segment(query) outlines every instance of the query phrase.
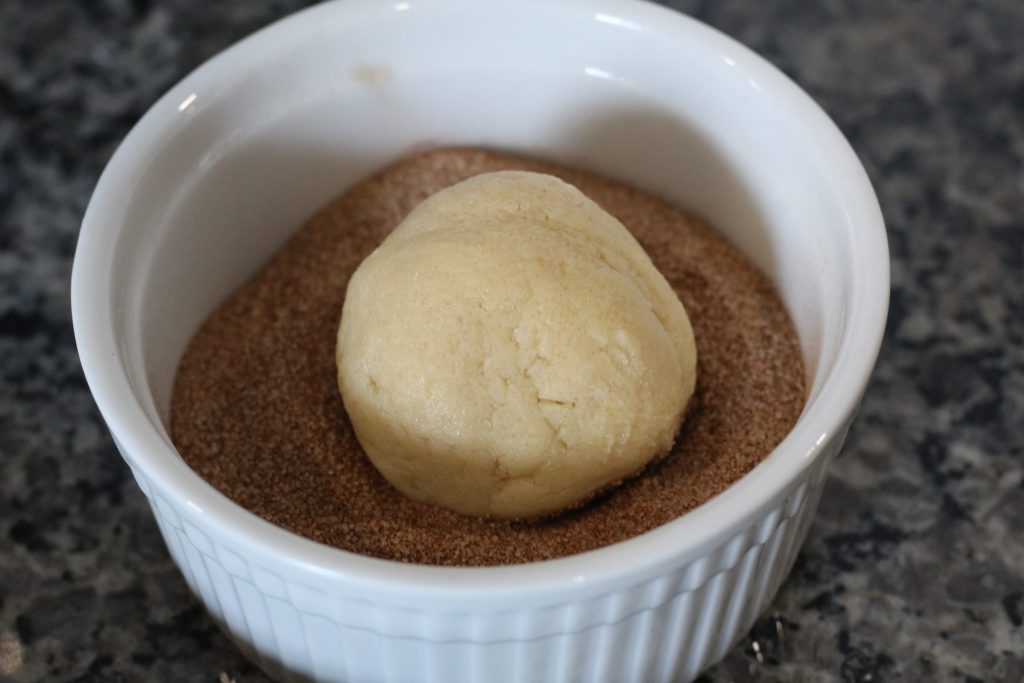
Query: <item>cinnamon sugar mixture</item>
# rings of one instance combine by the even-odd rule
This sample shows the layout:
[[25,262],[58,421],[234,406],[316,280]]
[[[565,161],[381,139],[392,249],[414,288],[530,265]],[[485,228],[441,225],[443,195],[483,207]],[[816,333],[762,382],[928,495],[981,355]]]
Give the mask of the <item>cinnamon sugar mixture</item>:
[[[443,149],[406,158],[352,189],[323,210],[253,279],[216,310],[192,340],[181,362],[172,401],[172,438],[182,456],[193,469],[232,500],[273,523],[320,542],[365,555],[414,563],[480,566],[530,562],[574,554],[630,538],[672,520],[716,495],[759,463],[792,428],[804,404],[804,371],[793,326],[770,283],[732,246],[709,227],[655,197],[595,175],[526,158],[475,149]],[[407,499],[381,477],[362,452],[346,416],[336,384],[335,341],[347,281],[354,270],[415,205],[438,190],[479,173],[508,169],[553,173],[578,187],[630,229],[683,301],[694,328],[698,351],[698,388],[672,453],[635,479],[578,509],[541,521],[516,522],[473,519]]]

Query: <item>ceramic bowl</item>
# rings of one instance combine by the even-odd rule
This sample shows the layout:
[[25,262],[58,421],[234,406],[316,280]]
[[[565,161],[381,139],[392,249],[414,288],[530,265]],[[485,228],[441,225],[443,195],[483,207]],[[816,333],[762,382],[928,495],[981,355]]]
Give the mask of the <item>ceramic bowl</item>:
[[[731,39],[678,13],[632,0],[412,0],[346,0],[313,7],[264,29],[201,66],[162,97],[127,136],[101,177],[84,219],[71,285],[75,333],[87,380],[118,447],[151,505],[169,549],[190,587],[231,637],[267,671],[283,680],[370,682],[688,681],[727,652],[769,603],[794,561],[817,504],[827,466],[840,448],[876,358],[887,310],[888,258],[883,221],[868,178],[841,133],[809,97],[771,65]],[[388,562],[325,547],[265,522],[219,494],[182,461],[167,434],[168,406],[177,362],[203,318],[262,265],[310,215],[345,188],[414,148],[441,144],[486,146],[546,157],[626,180],[707,218],[771,277],[796,323],[809,375],[807,407],[791,433],[761,464],[726,491],[685,516],[631,540],[564,559],[498,568],[437,568]]]

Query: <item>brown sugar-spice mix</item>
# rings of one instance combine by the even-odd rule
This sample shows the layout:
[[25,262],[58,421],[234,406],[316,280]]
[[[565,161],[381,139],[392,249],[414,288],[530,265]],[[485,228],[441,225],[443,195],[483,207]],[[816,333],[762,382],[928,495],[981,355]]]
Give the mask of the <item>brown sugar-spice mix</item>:
[[[625,540],[677,518],[717,494],[757,465],[789,432],[804,406],[805,376],[794,328],[772,286],[736,248],[709,227],[656,197],[593,174],[527,158],[477,149],[441,149],[403,159],[350,190],[315,216],[255,278],[232,295],[202,326],[183,355],[172,399],[171,437],[183,458],[197,473],[234,501],[273,523],[319,542],[364,555],[413,563],[474,566],[510,564],[557,558]],[[679,295],[692,321],[698,349],[698,388],[671,454],[618,488],[580,508],[547,519],[525,522],[475,519],[407,499],[380,476],[362,452],[346,416],[336,384],[335,339],[347,281],[360,263],[420,201],[441,189],[479,173],[517,169],[554,174],[575,185],[629,228]]]

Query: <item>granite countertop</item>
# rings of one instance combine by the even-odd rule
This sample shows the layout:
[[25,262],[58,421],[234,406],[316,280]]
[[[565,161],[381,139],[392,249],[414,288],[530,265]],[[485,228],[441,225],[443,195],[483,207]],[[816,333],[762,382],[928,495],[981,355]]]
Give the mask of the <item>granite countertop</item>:
[[[753,631],[703,681],[988,681],[1010,683],[1024,681],[1024,49],[1024,6],[1019,0],[900,2],[686,0],[669,3],[742,40],[786,71],[821,103],[852,141],[877,188],[889,231],[893,259],[891,315],[878,367],[845,451],[831,472],[816,522],[790,579]],[[69,276],[79,223],[97,177],[120,139],[153,101],[185,72],[237,39],[304,4],[301,0],[94,0],[0,3],[0,681],[265,681],[208,619],[171,562],[146,504],[97,413],[78,364],[69,315]]]

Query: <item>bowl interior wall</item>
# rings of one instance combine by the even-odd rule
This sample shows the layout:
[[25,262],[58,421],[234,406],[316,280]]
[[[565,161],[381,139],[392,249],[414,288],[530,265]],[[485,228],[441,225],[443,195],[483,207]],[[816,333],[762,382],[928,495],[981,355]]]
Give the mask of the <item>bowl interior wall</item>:
[[465,16],[445,21],[415,10],[399,12],[383,5],[355,29],[340,22],[314,33],[286,29],[274,48],[255,56],[236,48],[171,91],[146,122],[159,143],[138,177],[134,199],[123,209],[126,228],[115,245],[115,325],[132,385],[154,423],[164,428],[176,368],[185,345],[205,317],[263,264],[317,210],[353,183],[414,148],[442,145],[480,145],[531,154],[600,172],[653,192],[706,218],[744,251],[773,279],[798,328],[814,397],[839,346],[850,283],[846,253],[853,230],[824,168],[823,156],[785,106],[783,96],[764,87],[758,74],[697,42],[668,41],[612,16],[586,14],[571,23],[580,28],[566,35],[566,18],[547,16],[580,10],[553,7],[528,13],[498,10],[487,31],[464,31]]

